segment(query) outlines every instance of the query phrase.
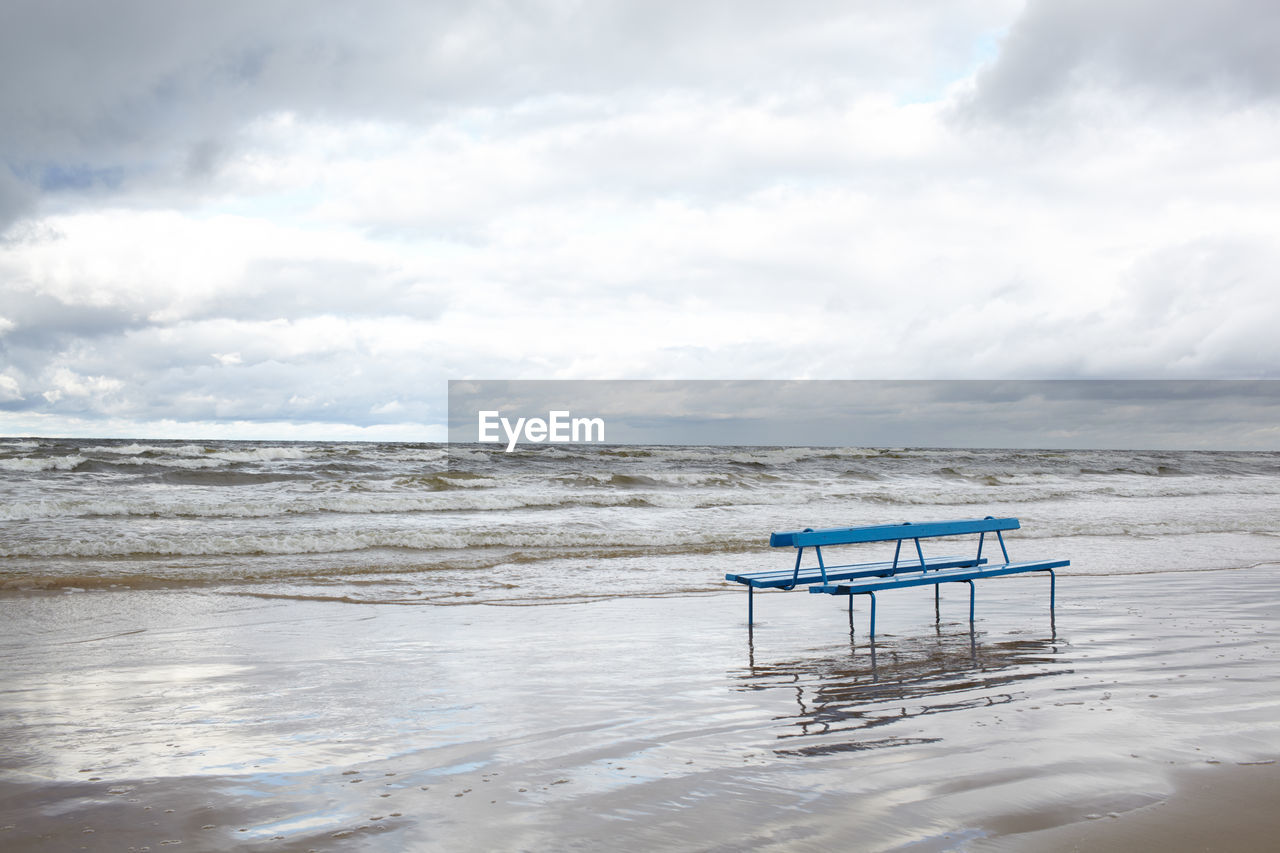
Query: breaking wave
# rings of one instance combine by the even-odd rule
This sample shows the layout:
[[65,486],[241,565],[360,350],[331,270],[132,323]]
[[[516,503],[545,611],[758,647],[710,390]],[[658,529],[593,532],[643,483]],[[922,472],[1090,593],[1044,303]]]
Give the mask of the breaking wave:
[[[1144,564],[1183,568],[1256,562],[1275,552],[1280,504],[1280,453],[976,450],[893,448],[765,448],[570,446],[515,453],[429,444],[0,439],[0,589],[100,589],[195,583],[211,587],[261,578],[322,577],[330,584],[378,588],[388,576],[419,578],[438,595],[461,601],[483,583],[487,596],[529,599],[603,576],[628,589],[704,589],[727,565],[772,569],[792,558],[767,548],[770,531],[1003,515],[1024,520],[1016,537],[1085,555],[1080,570],[1091,571],[1087,556],[1103,540],[1125,549],[1163,542]],[[499,581],[474,576],[475,567],[512,573]],[[1188,545],[1196,537],[1212,537],[1212,548]]]

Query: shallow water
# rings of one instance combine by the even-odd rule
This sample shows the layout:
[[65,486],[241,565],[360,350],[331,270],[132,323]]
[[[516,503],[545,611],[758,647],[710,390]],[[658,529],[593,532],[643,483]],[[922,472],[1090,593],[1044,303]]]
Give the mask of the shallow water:
[[211,850],[261,843],[275,849],[786,849],[945,850],[1144,806],[1170,794],[1172,770],[1274,760],[1279,754],[1280,566],[1240,570],[1061,578],[1052,617],[1043,578],[1001,578],[979,584],[974,630],[967,622],[967,591],[944,590],[939,624],[928,589],[880,595],[877,642],[869,644],[861,599],[850,622],[842,602],[799,592],[759,595],[755,630],[746,630],[743,592],[609,600],[537,607],[485,606],[431,607],[282,600],[185,590],[30,593],[0,598],[5,630],[0,671],[0,843],[15,850],[164,844]]

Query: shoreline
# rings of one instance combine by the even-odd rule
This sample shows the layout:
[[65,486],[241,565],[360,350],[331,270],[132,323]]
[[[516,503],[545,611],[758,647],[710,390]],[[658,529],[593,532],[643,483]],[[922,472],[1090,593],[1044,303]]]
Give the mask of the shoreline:
[[[1276,651],[1280,646],[1280,583],[1265,568],[1170,575],[1060,578],[1056,619],[1049,621],[1045,584],[1008,578],[983,584],[971,634],[965,593],[944,593],[941,624],[934,625],[932,593],[883,596],[874,648],[865,641],[865,610],[856,610],[852,636],[843,604],[798,593],[761,596],[754,631],[746,630],[744,593],[585,602],[552,607],[425,607],[256,599],[208,592],[103,592],[5,597],[0,738],[0,844],[16,851],[181,844],[201,851],[260,844],[277,850],[592,849],[608,843],[637,849],[938,850],[1106,849],[1107,838],[1165,837],[1185,810],[1212,817],[1214,789],[1273,791],[1280,748]],[[1280,828],[1275,817],[1240,808],[1227,828],[1244,845]]]

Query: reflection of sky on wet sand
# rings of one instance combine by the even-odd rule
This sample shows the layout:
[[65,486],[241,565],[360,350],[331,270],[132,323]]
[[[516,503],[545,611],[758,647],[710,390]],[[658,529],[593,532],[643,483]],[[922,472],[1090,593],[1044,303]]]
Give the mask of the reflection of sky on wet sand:
[[1242,571],[1060,579],[1056,622],[1050,622],[1043,579],[992,581],[979,587],[976,625],[969,631],[966,594],[944,595],[938,624],[930,592],[883,595],[876,645],[865,641],[865,610],[857,610],[852,635],[843,603],[801,593],[770,595],[748,633],[742,595],[617,600],[557,607],[409,607],[277,602],[196,593],[15,596],[0,602],[11,631],[0,642],[0,822],[13,842],[51,831],[71,844],[85,828],[126,848],[182,839],[187,849],[217,849],[251,840],[328,850],[356,834],[375,849],[547,849],[564,843],[674,848],[786,841],[794,849],[822,849],[860,837],[877,849],[915,843],[943,846],[992,831],[1021,831],[1147,804],[1167,793],[1170,768],[1269,760],[1280,753],[1280,699],[1274,691],[1280,591],[1271,566]]

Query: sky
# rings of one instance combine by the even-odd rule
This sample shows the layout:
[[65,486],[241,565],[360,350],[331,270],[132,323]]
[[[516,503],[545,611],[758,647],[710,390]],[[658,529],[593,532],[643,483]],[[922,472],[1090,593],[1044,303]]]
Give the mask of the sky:
[[5,0],[0,18],[0,435],[419,440],[445,439],[449,379],[1275,379],[1280,370],[1280,6],[1269,0],[1015,2],[1008,0],[509,2],[219,2]]

